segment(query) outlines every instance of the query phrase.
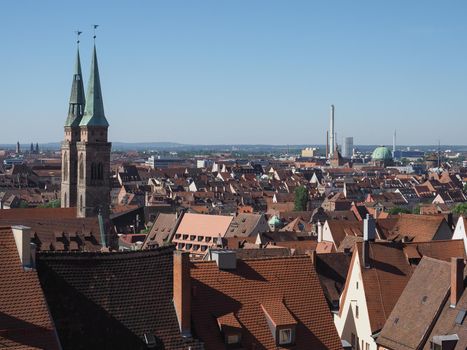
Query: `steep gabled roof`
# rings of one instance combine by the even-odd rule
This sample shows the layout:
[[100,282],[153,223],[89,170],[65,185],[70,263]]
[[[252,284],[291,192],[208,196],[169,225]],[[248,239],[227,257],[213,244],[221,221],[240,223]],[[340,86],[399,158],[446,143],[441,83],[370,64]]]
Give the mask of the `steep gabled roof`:
[[245,349],[252,349],[255,342],[257,349],[280,349],[276,345],[268,325],[266,316],[261,305],[271,305],[271,303],[282,303],[290,315],[297,321],[295,349],[342,349],[341,344],[320,286],[320,282],[309,257],[274,258],[249,260],[238,260],[236,270],[219,270],[215,262],[201,262],[193,263],[191,268],[192,286],[195,291],[192,300],[192,320],[196,336],[205,343],[206,349],[226,350],[216,319],[232,312],[242,326],[242,344]]
[[101,253],[42,253],[38,255],[37,266],[41,283],[62,344],[64,349],[146,349],[144,334],[155,336],[159,348],[179,350],[188,348],[197,349],[195,341],[182,339],[173,302],[173,245],[157,249],[133,252]]
[[370,257],[370,268],[365,268],[362,259],[362,243],[357,243],[358,253],[361,269],[363,285],[366,299],[372,333],[375,333],[382,329],[387,319],[392,311],[411,276],[413,271],[412,267],[408,262],[401,247],[393,243],[380,243],[371,243],[369,251]]
[[450,264],[446,262],[434,259],[428,257],[424,257],[415,271],[387,320],[385,325],[377,339],[378,344],[391,349],[410,350],[418,349],[422,345],[427,332],[437,318],[440,309],[446,300],[448,295],[450,284]]
[[32,270],[27,271],[22,267],[14,237],[10,227],[0,227],[0,344],[1,348],[24,349],[60,349],[56,334],[39,281],[36,271]]

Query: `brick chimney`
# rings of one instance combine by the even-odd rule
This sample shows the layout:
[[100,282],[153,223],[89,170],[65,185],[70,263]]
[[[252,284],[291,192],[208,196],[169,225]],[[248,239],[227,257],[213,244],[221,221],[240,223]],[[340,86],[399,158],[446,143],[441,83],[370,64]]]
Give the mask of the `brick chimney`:
[[23,267],[31,267],[31,228],[26,226],[20,225],[15,225],[17,226],[12,226],[12,230],[17,248],[20,259]]
[[178,320],[180,330],[182,337],[191,337],[191,288],[190,265],[189,252],[174,251],[173,262],[173,300]]
[[464,262],[463,258],[457,257],[451,257],[451,282],[450,303],[452,308],[455,308],[464,291]]

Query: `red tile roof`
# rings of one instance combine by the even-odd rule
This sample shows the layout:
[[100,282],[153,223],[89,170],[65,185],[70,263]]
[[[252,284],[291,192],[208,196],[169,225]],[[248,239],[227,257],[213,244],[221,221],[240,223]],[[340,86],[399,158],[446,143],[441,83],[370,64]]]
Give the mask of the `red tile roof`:
[[32,270],[27,271],[22,268],[21,263],[13,234],[9,227],[0,227],[0,347],[16,349],[56,349],[60,348],[39,281],[36,272]]
[[269,306],[272,301],[281,302],[297,322],[296,331],[296,344],[294,349],[342,349],[341,344],[321,288],[319,280],[309,257],[302,256],[298,257],[257,259],[253,260],[238,260],[236,270],[219,270],[215,262],[197,262],[192,264],[191,272],[193,293],[192,302],[192,319],[196,336],[205,343],[205,348],[218,350],[226,348],[217,323],[216,318],[233,313],[243,327],[242,332],[242,344],[244,348],[251,349],[255,343],[258,349],[280,349],[275,343],[268,325],[266,316],[261,305],[266,305],[268,312],[273,312]]

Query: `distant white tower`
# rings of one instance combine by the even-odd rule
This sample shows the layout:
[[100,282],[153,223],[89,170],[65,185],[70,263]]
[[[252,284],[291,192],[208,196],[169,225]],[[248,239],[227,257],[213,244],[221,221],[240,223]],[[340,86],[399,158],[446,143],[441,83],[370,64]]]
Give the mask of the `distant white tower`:
[[353,153],[353,137],[345,137],[343,143],[342,156],[345,158],[351,158]]
[[395,153],[396,155],[396,130],[394,130],[393,139],[393,147],[392,154],[394,160],[396,158]]
[[332,157],[336,148],[335,145],[335,138],[334,119],[334,112],[335,108],[334,105],[331,105],[330,120],[330,129],[329,136],[330,140],[329,141],[330,147],[329,152],[329,156]]

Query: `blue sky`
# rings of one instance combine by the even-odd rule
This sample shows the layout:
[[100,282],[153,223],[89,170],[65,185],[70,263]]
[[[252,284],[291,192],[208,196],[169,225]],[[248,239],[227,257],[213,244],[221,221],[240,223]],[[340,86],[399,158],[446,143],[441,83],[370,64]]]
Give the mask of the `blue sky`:
[[344,136],[354,136],[356,144],[391,144],[394,127],[401,144],[449,144],[467,144],[467,1],[347,0],[296,1],[292,0],[103,1],[1,0],[0,5],[0,102],[0,143],[58,141],[62,139],[75,55],[75,29],[82,29],[81,52],[85,84],[88,79],[92,42],[92,24],[99,23],[97,45],[106,115],[110,123],[110,140],[133,142],[166,141],[200,144],[244,143],[303,144],[324,143],[330,104],[336,105],[336,128],[339,144]]

